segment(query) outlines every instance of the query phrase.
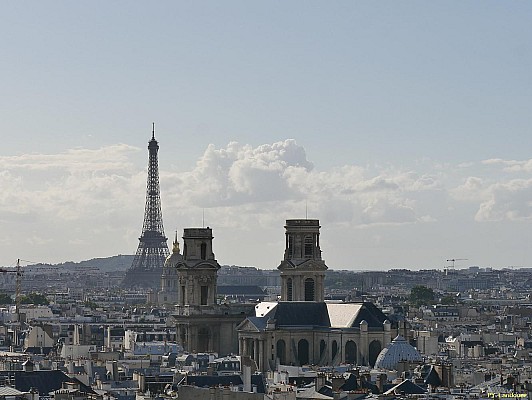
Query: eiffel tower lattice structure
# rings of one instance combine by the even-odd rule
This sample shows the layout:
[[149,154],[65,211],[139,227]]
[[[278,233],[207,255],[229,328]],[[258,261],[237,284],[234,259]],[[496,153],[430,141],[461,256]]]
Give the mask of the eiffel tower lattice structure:
[[159,178],[158,167],[158,154],[159,146],[154,135],[154,125],[153,123],[152,137],[148,144],[149,156],[146,199],[143,226],[136,254],[132,263],[131,267],[127,270],[126,275],[122,283],[122,287],[127,288],[151,288],[156,289],[160,287],[162,273],[165,260],[169,253],[167,242],[167,238],[164,233],[161,208]]

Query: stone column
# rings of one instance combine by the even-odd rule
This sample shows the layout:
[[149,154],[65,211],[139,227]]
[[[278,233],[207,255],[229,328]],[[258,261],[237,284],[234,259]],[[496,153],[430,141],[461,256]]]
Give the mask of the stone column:
[[241,355],[246,356],[248,356],[248,340],[247,338],[243,338],[242,341],[243,347]]
[[197,331],[196,327],[189,326],[188,330],[187,341],[187,348],[189,352],[197,352],[197,344],[195,340],[197,336]]
[[367,365],[368,363],[368,323],[364,320],[363,319],[360,323],[360,344],[359,348],[360,356],[360,360],[356,360],[359,365]]
[[319,302],[323,302],[324,300],[324,295],[323,280],[321,276],[320,275],[316,275],[314,276],[315,282],[315,301]]
[[260,371],[264,371],[264,342],[263,340],[259,340],[259,352],[258,363],[258,367]]
[[383,332],[383,348],[385,348],[391,341],[392,340],[391,335],[391,324],[389,320],[387,319],[386,319],[383,324],[384,331]]
[[[258,339],[254,339],[254,356],[253,358],[258,365],[259,359],[259,341]],[[260,366],[259,367],[260,369]]]
[[304,280],[302,275],[300,273],[297,277],[297,297],[294,298],[299,301],[304,301]]

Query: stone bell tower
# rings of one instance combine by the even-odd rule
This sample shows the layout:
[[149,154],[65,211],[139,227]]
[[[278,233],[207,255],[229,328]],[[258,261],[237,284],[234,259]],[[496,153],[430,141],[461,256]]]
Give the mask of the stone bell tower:
[[286,246],[284,254],[284,258],[278,268],[281,275],[281,301],[301,301],[324,302],[324,285],[325,273],[327,267],[321,257],[321,252],[319,243],[320,229],[319,220],[309,219],[294,219],[292,220],[287,220],[285,226]]
[[183,240],[184,240],[182,260],[176,264],[179,288],[178,289],[179,296],[178,301],[178,305],[183,306],[211,306],[216,304],[217,272],[220,267],[212,250],[212,229],[208,227],[206,228],[190,228],[184,229]]
[[238,336],[236,328],[248,315],[253,315],[255,304],[245,305],[221,303],[217,305],[217,273],[220,268],[213,252],[213,241],[212,228],[206,228],[190,228],[184,229],[183,238],[183,252],[171,258],[177,260],[174,264],[177,275],[177,300],[176,311],[173,315],[176,325],[179,343],[187,352],[217,352],[220,356],[238,352]]

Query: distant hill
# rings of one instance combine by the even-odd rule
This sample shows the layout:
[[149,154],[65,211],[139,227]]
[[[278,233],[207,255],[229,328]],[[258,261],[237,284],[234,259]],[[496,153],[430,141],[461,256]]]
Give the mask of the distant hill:
[[74,268],[78,269],[81,268],[98,268],[101,272],[120,271],[126,271],[131,265],[134,259],[134,255],[116,255],[116,256],[97,258],[79,262],[74,262],[70,261],[58,264],[36,264],[42,266],[53,266],[67,269]]

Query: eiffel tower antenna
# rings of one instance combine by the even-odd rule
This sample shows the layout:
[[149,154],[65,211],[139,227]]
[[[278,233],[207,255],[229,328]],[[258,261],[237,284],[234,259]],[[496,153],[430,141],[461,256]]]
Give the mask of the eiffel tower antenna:
[[166,236],[164,232],[161,207],[158,164],[158,154],[159,146],[154,135],[154,123],[152,123],[152,137],[148,144],[149,156],[146,197],[144,219],[142,230],[137,251],[131,266],[128,270],[122,284],[123,287],[144,287],[157,288],[160,286],[162,270],[165,261],[169,253]]

